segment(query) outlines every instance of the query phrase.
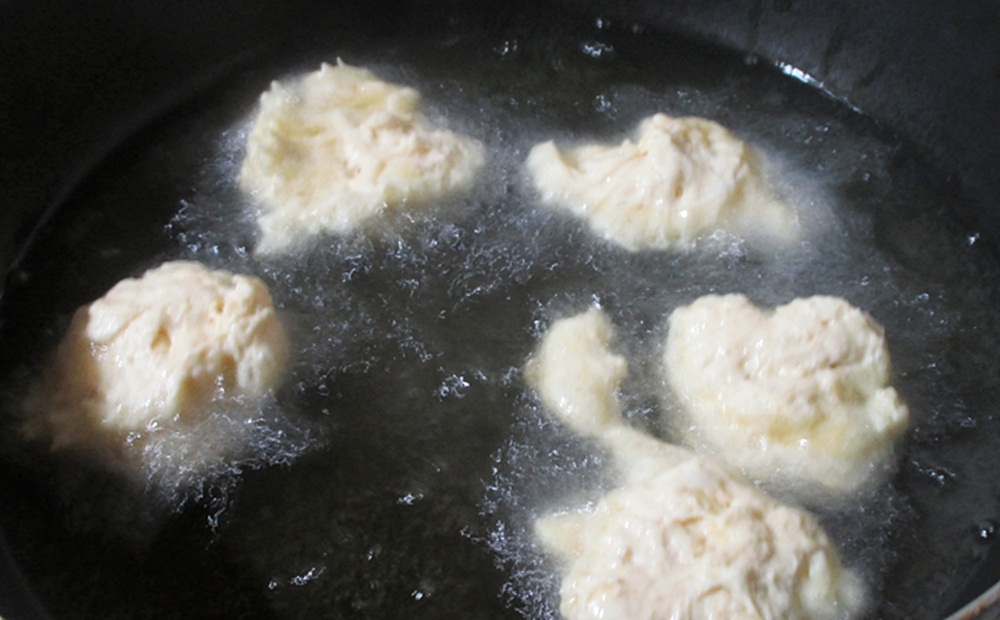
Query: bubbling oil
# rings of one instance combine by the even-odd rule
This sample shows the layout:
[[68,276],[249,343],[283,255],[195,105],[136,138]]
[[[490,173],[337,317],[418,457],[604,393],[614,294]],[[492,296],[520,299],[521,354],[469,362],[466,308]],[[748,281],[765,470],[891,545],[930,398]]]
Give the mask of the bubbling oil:
[[[5,339],[14,344],[58,340],[60,319],[125,277],[166,259],[183,258],[263,278],[294,344],[289,379],[268,408],[251,456],[254,466],[230,470],[215,481],[183,480],[202,494],[169,497],[175,516],[144,548],[158,549],[175,540],[213,552],[158,559],[130,548],[86,560],[89,594],[63,587],[67,568],[31,554],[49,532],[9,520],[4,526],[26,533],[18,558],[55,606],[103,605],[104,618],[172,608],[158,596],[130,604],[93,593],[130,579],[114,564],[166,564],[176,573],[203,576],[217,566],[226,583],[189,588],[229,615],[301,616],[558,617],[558,573],[531,535],[533,519],[595,499],[616,482],[606,454],[547,419],[520,375],[524,363],[549,323],[597,303],[609,313],[620,336],[614,347],[629,359],[630,373],[622,391],[629,421],[671,441],[670,418],[676,416],[658,367],[669,312],[705,294],[739,292],[768,307],[813,294],[839,295],[872,314],[886,328],[898,389],[911,408],[914,426],[898,449],[898,474],[852,502],[811,504],[846,560],[871,585],[872,617],[931,618],[944,614],[943,601],[985,549],[974,527],[1000,514],[993,476],[996,451],[996,261],[984,240],[950,216],[951,188],[900,141],[858,114],[778,72],[713,48],[635,27],[539,17],[496,24],[455,20],[376,41],[319,38],[237,69],[227,80],[132,141],[76,193],[29,254],[4,300]],[[358,232],[319,238],[301,253],[256,257],[255,206],[238,191],[235,181],[256,99],[272,79],[312,70],[339,57],[391,81],[417,87],[433,120],[483,142],[490,157],[472,192],[384,216]],[[532,145],[545,140],[619,142],[645,117],[656,112],[715,119],[765,154],[770,182],[795,211],[804,231],[800,241],[781,247],[719,233],[689,252],[629,252],[598,239],[578,220],[540,205],[521,168]],[[86,528],[69,528],[65,540],[90,540]],[[71,498],[78,510],[103,496]],[[171,471],[151,459],[151,478]],[[44,307],[44,327],[33,317]]]

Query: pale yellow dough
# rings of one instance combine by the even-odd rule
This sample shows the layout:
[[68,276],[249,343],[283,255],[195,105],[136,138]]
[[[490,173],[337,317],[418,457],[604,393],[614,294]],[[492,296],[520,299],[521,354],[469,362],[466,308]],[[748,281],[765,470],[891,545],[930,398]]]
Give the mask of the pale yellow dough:
[[569,619],[637,620],[756,619],[818,620],[850,617],[862,607],[864,589],[855,575],[842,567],[836,549],[816,520],[803,510],[778,503],[713,462],[641,435],[625,438],[629,430],[613,431],[608,443],[616,444],[625,482],[602,497],[591,511],[548,516],[536,522],[536,531],[542,542],[565,561],[560,591],[562,617]]
[[617,424],[621,415],[616,391],[627,371],[627,362],[623,357],[612,353],[608,347],[615,331],[606,315],[596,307],[587,312],[557,321],[550,327],[526,368],[526,377],[538,393],[544,403],[565,425],[584,435],[595,435],[611,424]]
[[140,278],[122,280],[96,301],[78,309],[51,362],[25,401],[27,419],[24,429],[28,437],[48,440],[53,449],[93,447],[135,438],[146,431],[195,425],[211,413],[213,400],[223,397],[260,396],[280,383],[287,357],[287,343],[266,285],[257,278],[210,270],[196,262],[169,262],[147,272]]
[[689,249],[698,238],[722,228],[741,235],[756,234],[785,240],[794,237],[798,228],[792,211],[766,188],[755,152],[725,128],[712,121],[695,117],[675,118],[658,113],[639,124],[636,141],[628,139],[616,146],[593,144],[563,150],[550,141],[534,146],[525,164],[543,201],[582,217],[596,234],[632,250],[655,249]]
[[616,394],[627,369],[625,360],[608,350],[615,331],[603,313],[596,309],[553,323],[531,361],[528,376],[551,412],[571,429],[600,441],[610,452],[623,480],[588,510],[546,516],[536,521],[535,532],[545,547],[562,559],[561,614],[568,619],[640,620],[749,619],[827,619],[851,617],[861,609],[864,591],[857,577],[842,566],[834,546],[817,522],[803,510],[780,504],[712,461],[629,428],[622,418]]
[[276,253],[291,250],[318,234],[347,232],[385,209],[413,203],[425,203],[469,185],[484,160],[484,150],[478,142],[434,126],[422,112],[417,90],[381,81],[369,71],[339,62],[335,65],[323,64],[319,70],[296,79],[273,82],[270,89],[261,96],[259,113],[248,137],[245,157],[238,181],[264,208],[258,222],[261,233],[257,252]]
[[794,301],[771,312],[757,307],[742,295],[706,296],[671,313],[664,360],[667,380],[687,413],[693,444],[704,442],[718,457],[758,479],[800,483],[834,492],[848,492],[863,486],[875,470],[891,457],[894,440],[908,427],[908,410],[890,384],[890,360],[883,329],[868,315],[840,298],[818,296]]

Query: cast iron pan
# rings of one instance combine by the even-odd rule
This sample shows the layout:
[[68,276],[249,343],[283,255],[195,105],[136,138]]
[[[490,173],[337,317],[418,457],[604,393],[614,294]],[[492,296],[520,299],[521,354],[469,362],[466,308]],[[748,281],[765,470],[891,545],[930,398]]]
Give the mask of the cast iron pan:
[[[714,70],[762,79],[794,105],[801,103],[880,141],[899,145],[900,170],[929,186],[959,234],[976,241],[970,269],[991,278],[997,259],[1000,130],[991,118],[1000,105],[1000,6],[995,2],[747,2],[688,5],[659,2],[474,3],[470,2],[252,2],[101,3],[84,6],[46,2],[0,3],[0,188],[0,244],[5,274],[4,347],[4,383],[8,392],[56,339],[60,316],[165,257],[195,257],[277,278],[293,265],[259,269],[245,253],[253,234],[177,214],[184,206],[226,201],[230,189],[213,187],[210,159],[238,115],[225,101],[248,102],[274,77],[337,51],[372,58],[395,41],[435,41],[428,56],[448,84],[450,66],[471,68],[470,58],[448,60],[449,50],[510,55],[517,62],[549,61],[576,44],[610,74],[622,65],[647,74],[655,67],[697,85]],[[487,379],[519,364],[536,335],[524,327],[546,314],[537,301],[560,283],[503,262],[500,267],[516,286],[505,288],[482,274],[499,263],[488,241],[462,270],[426,286],[452,292],[458,281],[468,293],[452,311],[458,335],[481,326],[477,308],[494,303],[504,317],[493,324],[498,360],[468,350],[456,334],[410,334],[385,311],[392,303],[418,314],[428,310],[407,303],[406,287],[377,291],[377,275],[392,269],[431,274],[386,243],[338,248],[362,259],[313,260],[311,278],[280,280],[289,288],[360,269],[353,291],[382,301],[338,308],[364,317],[365,333],[393,332],[396,336],[373,344],[358,336],[339,339],[345,358],[383,360],[381,370],[331,365],[329,376],[302,368],[303,388],[288,397],[310,410],[389,411],[409,407],[412,414],[375,422],[347,415],[323,426],[323,448],[285,467],[264,463],[228,481],[225,498],[190,502],[141,542],[92,525],[95,515],[78,507],[80,481],[66,481],[66,465],[27,461],[3,453],[0,612],[6,618],[83,617],[451,617],[517,617],[519,608],[532,610],[532,579],[512,575],[527,566],[494,536],[510,494],[499,492],[494,468],[506,466],[524,420],[513,413],[455,425],[442,422],[440,411],[469,420],[466,406],[526,409],[516,383],[484,380],[480,386],[444,363],[413,371],[423,341],[473,357]],[[915,617],[904,599],[921,591],[918,575],[934,581],[936,596],[920,610],[929,618],[946,617],[991,588],[999,580],[997,453],[969,436],[998,431],[995,415],[985,407],[973,430],[931,425],[908,443],[896,486],[905,494],[930,488],[920,475],[947,481],[952,469],[927,467],[917,456],[948,440],[975,447],[957,471],[986,471],[976,488],[985,494],[966,518],[970,542],[946,577],[903,566],[920,558],[898,550],[876,565],[887,602],[872,612],[879,617]],[[245,532],[256,549],[270,549],[261,531],[316,530],[292,536],[299,548],[274,552],[274,570],[266,575],[254,554],[225,544],[226,531]],[[456,224],[455,245],[415,245],[418,257],[459,264],[478,223],[466,220]],[[335,493],[341,504],[312,516],[300,516],[288,503],[310,494]],[[580,254],[550,254],[536,247],[536,259],[575,264],[582,274],[567,302],[585,296],[588,262]],[[903,524],[921,520],[923,503],[901,500],[873,517]],[[575,112],[569,88],[565,110],[547,120],[585,127],[592,110]],[[440,388],[431,399],[398,392],[398,377]],[[486,198],[514,192],[515,178],[496,178]],[[396,44],[387,64],[407,62],[416,45]],[[312,327],[315,303],[288,304]],[[988,594],[977,602],[983,618],[997,616]],[[623,321],[640,324],[644,311],[618,310]],[[474,97],[458,94],[458,109],[475,109]],[[510,69],[495,76],[500,83],[517,85]],[[875,237],[899,244],[899,235],[881,230]],[[205,190],[200,204],[185,187]],[[994,386],[985,385],[981,398],[988,402]],[[487,223],[508,224],[501,214]],[[414,553],[389,558],[399,548]]]

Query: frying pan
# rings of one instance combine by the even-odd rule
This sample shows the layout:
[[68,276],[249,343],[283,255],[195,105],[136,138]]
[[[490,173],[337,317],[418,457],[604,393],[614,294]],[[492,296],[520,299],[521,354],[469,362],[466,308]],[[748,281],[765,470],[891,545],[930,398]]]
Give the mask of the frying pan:
[[[687,3],[632,0],[617,3],[582,0],[549,3],[389,1],[363,3],[250,1],[146,3],[105,1],[89,4],[8,0],[0,4],[0,118],[3,154],[0,164],[0,256],[9,287],[26,252],[50,225],[64,223],[63,212],[91,177],[109,174],[106,162],[149,136],[147,128],[160,119],[202,102],[203,94],[252,59],[303,45],[320,34],[362,44],[461,20],[496,29],[512,21],[565,15],[566,20],[603,20],[645,29],[666,37],[683,36],[734,52],[749,64],[772,65],[846,109],[857,110],[887,134],[909,145],[939,176],[955,219],[978,234],[977,244],[990,254],[1000,233],[1000,214],[995,207],[1000,185],[995,163],[1000,157],[1000,125],[993,120],[1000,105],[1000,4],[991,1],[887,2],[790,0]],[[227,607],[205,602],[234,596],[250,600],[241,610],[256,609],[261,595],[219,575],[239,571],[231,559],[182,524],[155,551],[190,555],[195,574],[167,585],[200,588],[188,601],[187,617],[225,617]],[[1000,618],[1000,550],[994,542],[955,584],[943,609],[960,617]],[[18,566],[19,541],[13,538],[0,548],[0,612],[6,618],[45,618],[50,604],[32,594],[39,585],[28,582]],[[514,616],[499,594],[505,577],[491,569],[489,560],[477,559],[485,577],[474,577],[465,601],[483,599],[482,617]],[[34,550],[54,555],[84,553],[70,536],[54,533],[51,544]],[[5,474],[5,502],[33,492],[20,488],[13,477],[27,474],[19,469]],[[147,260],[153,251],[140,242],[124,245],[122,262]],[[333,615],[362,616],[378,612],[345,606],[334,607]],[[0,510],[26,520],[16,506],[4,505]],[[137,227],[154,228],[163,224],[153,216]],[[95,282],[87,293],[95,297],[107,286]],[[165,573],[149,572],[146,579],[166,579]],[[361,468],[356,473],[378,477],[376,470]],[[162,606],[179,613],[185,602]],[[125,222],[118,234],[126,237],[131,223]],[[441,616],[433,607],[422,615]],[[996,460],[981,465],[995,471]],[[51,303],[69,303],[55,295]]]

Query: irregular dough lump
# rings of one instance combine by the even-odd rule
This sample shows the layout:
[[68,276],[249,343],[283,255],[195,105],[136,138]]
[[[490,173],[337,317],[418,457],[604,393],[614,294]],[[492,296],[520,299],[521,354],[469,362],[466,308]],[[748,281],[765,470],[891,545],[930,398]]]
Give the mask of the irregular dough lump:
[[258,221],[261,233],[257,252],[283,252],[317,234],[347,232],[386,208],[406,203],[426,202],[470,184],[484,159],[482,146],[475,141],[433,126],[421,111],[418,91],[378,80],[371,72],[339,62],[335,67],[324,63],[319,70],[295,80],[276,82],[260,98],[260,112],[248,137],[246,155],[239,177],[240,185],[260,202],[264,210]]
[[680,455],[684,451],[644,436],[632,437],[625,484],[603,496],[591,512],[563,514],[544,518],[536,522],[536,531],[543,543],[566,561],[561,588],[561,614],[568,619],[691,620],[709,618],[745,619],[774,618],[812,620],[850,617],[860,609],[864,591],[856,576],[843,568],[833,545],[818,523],[805,511],[780,504],[704,458]]
[[534,146],[527,160],[527,168],[543,200],[585,219],[595,233],[632,250],[690,248],[698,237],[722,227],[737,233],[759,232],[785,238],[792,235],[797,227],[790,209],[771,195],[763,182],[756,157],[749,147],[719,124],[702,118],[674,118],[658,113],[639,124],[636,143],[628,139],[616,146],[586,145],[563,151],[551,141]]
[[77,310],[55,356],[25,402],[27,436],[50,439],[53,450],[75,445],[83,447],[133,436],[153,427],[195,424],[210,413],[210,401],[221,396],[258,396],[275,387],[281,379],[287,356],[287,343],[266,285],[257,278],[210,270],[196,262],[168,262],[135,279],[125,279],[114,286],[101,298]]
[[755,478],[817,483],[829,491],[848,492],[864,484],[879,464],[890,458],[893,441],[907,428],[908,411],[890,384],[890,359],[882,328],[869,316],[840,298],[818,296],[794,301],[771,312],[756,307],[743,295],[707,296],[672,312],[665,352],[666,376],[688,414],[697,442],[705,441],[717,455]]
[[526,368],[526,378],[538,392],[544,404],[570,428],[585,435],[594,435],[618,421],[620,414],[616,391],[627,372],[627,363],[623,357],[611,353],[608,347],[614,333],[613,327],[605,314],[595,307],[575,316],[559,320],[552,324]]
[[535,521],[535,532],[544,546],[563,560],[560,612],[567,619],[692,620],[706,618],[781,618],[811,620],[853,617],[862,607],[864,595],[860,580],[842,566],[836,550],[818,523],[805,511],[778,503],[709,460],[630,428],[623,419],[615,392],[628,369],[625,359],[612,353],[608,346],[614,335],[611,323],[600,310],[594,309],[553,323],[529,364],[527,375],[548,408],[571,429],[601,441],[611,454],[625,481],[586,512],[550,515]]

